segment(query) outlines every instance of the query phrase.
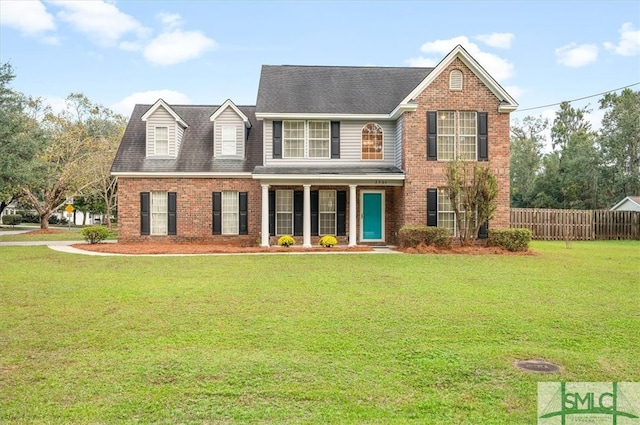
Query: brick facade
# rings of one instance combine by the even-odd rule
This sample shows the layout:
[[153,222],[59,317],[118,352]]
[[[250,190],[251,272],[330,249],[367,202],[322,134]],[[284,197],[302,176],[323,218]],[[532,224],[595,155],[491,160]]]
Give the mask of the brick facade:
[[[404,203],[403,208],[397,210],[401,215],[400,225],[426,225],[426,197],[427,189],[441,187],[446,184],[446,173],[447,161],[427,161],[427,111],[447,110],[488,112],[489,164],[499,184],[498,207],[490,227],[509,227],[510,214],[509,203],[509,122],[509,113],[498,113],[499,100],[461,60],[456,58],[415,100],[418,104],[417,111],[404,114],[403,153],[403,168],[406,176],[403,195]],[[463,73],[463,91],[449,90],[449,72],[456,69]]]

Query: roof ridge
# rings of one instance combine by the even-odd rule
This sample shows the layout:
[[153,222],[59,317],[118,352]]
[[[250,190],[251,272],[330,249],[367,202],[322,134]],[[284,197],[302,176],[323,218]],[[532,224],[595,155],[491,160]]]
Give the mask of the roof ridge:
[[302,68],[348,68],[381,69],[405,69],[428,70],[432,70],[436,67],[424,67],[402,66],[389,66],[367,65],[298,65],[290,64],[270,65],[266,64],[262,67],[288,67],[295,68],[293,67]]

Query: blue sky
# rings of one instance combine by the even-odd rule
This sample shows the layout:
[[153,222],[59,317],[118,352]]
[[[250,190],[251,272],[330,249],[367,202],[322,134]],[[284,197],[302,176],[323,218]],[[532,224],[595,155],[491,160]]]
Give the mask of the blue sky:
[[[43,97],[55,107],[71,92],[82,92],[94,101],[128,116],[134,103],[152,103],[160,97],[170,103],[220,104],[230,97],[237,104],[255,104],[261,64],[385,66],[435,66],[456,44],[462,44],[520,104],[520,110],[511,116],[519,120],[528,115],[553,117],[555,106],[526,111],[525,109],[576,99],[640,82],[640,1],[539,1],[535,2],[397,1],[310,1],[302,2],[252,1],[58,1],[0,0],[0,63],[10,62],[17,75],[12,87],[26,94]],[[594,111],[590,119],[597,128],[599,121],[598,96],[572,104],[579,108],[589,103]]]

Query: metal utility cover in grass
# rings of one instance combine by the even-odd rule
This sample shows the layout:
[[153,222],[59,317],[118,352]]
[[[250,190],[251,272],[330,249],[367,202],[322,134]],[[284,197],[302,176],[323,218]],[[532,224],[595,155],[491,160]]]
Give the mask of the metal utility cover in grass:
[[523,370],[541,373],[551,373],[556,372],[560,370],[560,366],[556,365],[552,363],[539,360],[526,360],[524,361],[519,361],[515,363],[516,367]]

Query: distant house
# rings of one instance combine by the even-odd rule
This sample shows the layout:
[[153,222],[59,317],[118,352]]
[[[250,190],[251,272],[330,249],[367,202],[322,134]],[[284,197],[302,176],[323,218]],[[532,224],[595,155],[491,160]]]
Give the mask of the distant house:
[[640,196],[627,196],[611,208],[611,211],[640,211]]
[[488,162],[499,183],[498,207],[490,227],[509,227],[509,136],[510,114],[518,104],[465,49],[458,45],[435,67],[262,66],[256,106],[239,106],[229,99],[221,105],[170,105],[161,99],[152,105],[135,105],[111,170],[118,179],[118,240],[123,241],[191,241],[273,245],[280,235],[293,235],[302,246],[312,246],[322,235],[334,235],[347,245],[395,243],[398,230],[405,225],[424,225],[446,227],[456,232],[454,213],[446,191],[445,169],[452,159]]

